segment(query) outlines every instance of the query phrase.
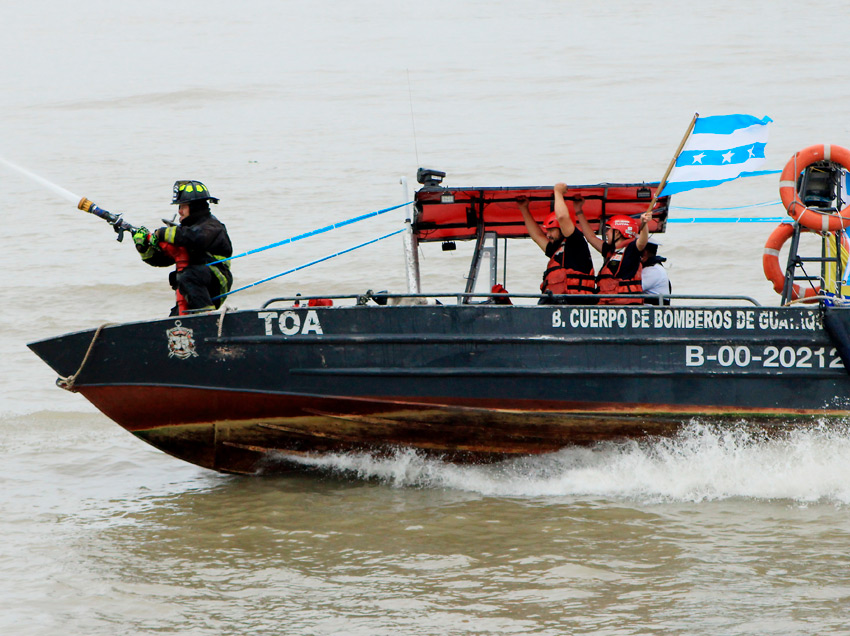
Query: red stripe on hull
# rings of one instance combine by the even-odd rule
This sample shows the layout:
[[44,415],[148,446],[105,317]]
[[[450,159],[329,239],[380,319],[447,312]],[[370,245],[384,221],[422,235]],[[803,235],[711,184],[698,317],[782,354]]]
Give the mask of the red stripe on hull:
[[605,415],[639,417],[651,416],[692,417],[699,416],[746,417],[847,416],[847,410],[730,407],[721,405],[688,405],[569,402],[549,400],[506,400],[471,398],[411,398],[376,396],[352,397],[329,397],[171,387],[125,385],[80,387],[78,391],[106,415],[131,432],[168,426],[223,421],[254,420],[258,418],[291,418],[315,414],[316,409],[342,415],[388,415],[400,411],[450,411],[457,414],[489,414],[494,421],[521,414]]
[[340,398],[146,386],[82,386],[79,391],[101,411],[129,431],[163,451],[194,464],[225,472],[254,473],[268,465],[268,457],[283,453],[310,453],[383,450],[401,447],[410,448],[456,461],[491,461],[510,456],[553,452],[565,446],[637,437],[671,435],[692,417],[721,421],[761,418],[773,421],[771,427],[786,428],[793,420],[812,423],[813,416],[846,415],[846,411],[799,411],[711,407],[638,404],[606,404],[478,399],[458,399]]

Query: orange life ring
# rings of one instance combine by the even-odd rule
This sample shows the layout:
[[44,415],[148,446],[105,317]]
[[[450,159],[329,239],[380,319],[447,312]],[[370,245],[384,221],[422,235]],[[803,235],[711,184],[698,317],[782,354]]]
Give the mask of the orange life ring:
[[[785,274],[779,263],[779,252],[786,240],[791,237],[794,231],[793,223],[781,223],[771,234],[765,244],[763,255],[763,268],[766,278],[773,283],[775,292],[782,294],[785,282]],[[817,296],[820,292],[820,286],[807,287],[802,290],[802,296],[800,285],[794,284],[792,290],[792,300]]]
[[835,214],[828,214],[810,209],[800,199],[796,187],[797,178],[805,168],[819,161],[826,160],[837,163],[846,169],[850,170],[850,150],[839,146],[825,144],[807,147],[791,157],[780,176],[780,197],[789,215],[801,225],[809,229],[820,232],[825,231],[833,232],[850,226],[850,204]]

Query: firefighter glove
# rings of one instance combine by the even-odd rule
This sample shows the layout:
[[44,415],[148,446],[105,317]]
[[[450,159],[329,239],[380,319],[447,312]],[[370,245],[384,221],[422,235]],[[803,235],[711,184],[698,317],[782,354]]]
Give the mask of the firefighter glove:
[[151,235],[150,231],[146,228],[142,226],[133,233],[133,240],[138,252],[143,253],[148,251],[151,247],[155,247],[156,245],[155,237]]

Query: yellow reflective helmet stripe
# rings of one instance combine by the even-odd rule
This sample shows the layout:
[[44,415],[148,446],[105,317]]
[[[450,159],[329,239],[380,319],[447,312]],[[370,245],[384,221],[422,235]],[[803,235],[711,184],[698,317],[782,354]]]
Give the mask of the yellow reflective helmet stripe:
[[179,182],[178,190],[191,192],[196,191],[200,192],[207,191],[207,189],[205,185],[199,182],[193,182],[189,181],[187,182]]

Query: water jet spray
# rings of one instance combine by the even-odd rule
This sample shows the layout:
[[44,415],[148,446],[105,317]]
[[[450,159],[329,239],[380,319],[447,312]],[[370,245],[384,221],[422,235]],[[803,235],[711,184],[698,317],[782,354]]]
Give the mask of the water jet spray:
[[33,180],[59,195],[63,198],[75,203],[78,209],[95,215],[105,220],[111,225],[118,235],[117,240],[122,242],[124,232],[135,232],[137,228],[123,220],[122,215],[111,213],[101,208],[88,199],[75,194],[20,166],[0,157],[0,162],[8,167]]
[[21,167],[1,157],[0,162],[10,168],[18,172],[44,186],[65,199],[75,203],[80,197],[61,187]]

